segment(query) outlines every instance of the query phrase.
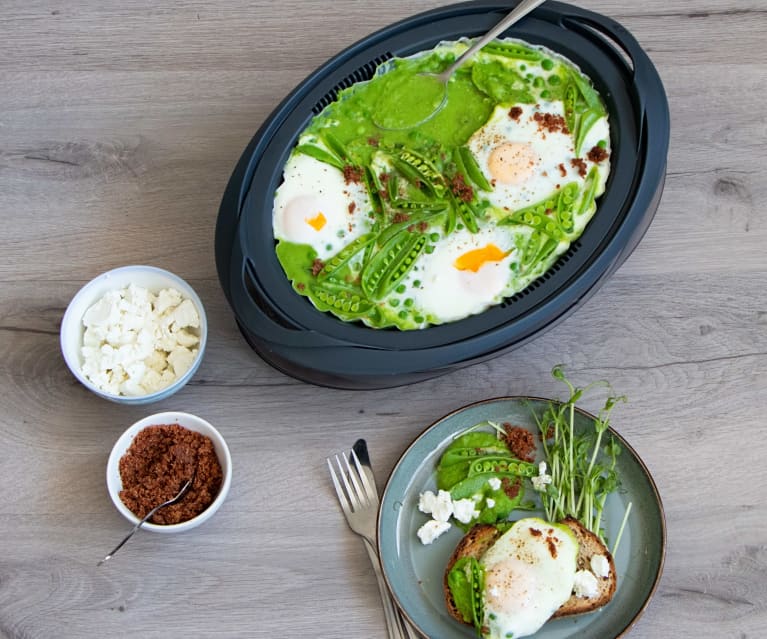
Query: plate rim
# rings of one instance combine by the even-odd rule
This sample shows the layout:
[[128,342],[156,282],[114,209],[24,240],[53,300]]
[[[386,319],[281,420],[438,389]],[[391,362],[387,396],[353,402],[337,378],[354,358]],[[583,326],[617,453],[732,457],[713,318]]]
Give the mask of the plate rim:
[[[394,603],[402,614],[421,636],[427,637],[418,624],[403,606],[393,588],[386,570],[380,539],[381,535],[382,513],[392,485],[392,481],[400,467],[418,442],[428,433],[445,421],[461,413],[479,406],[511,401],[516,402],[532,401],[565,403],[562,399],[540,397],[532,395],[504,395],[471,402],[453,410],[432,422],[416,435],[399,456],[386,481],[381,496],[376,522],[377,552],[383,578]],[[660,548],[659,561],[652,585],[646,597],[628,623],[610,639],[619,639],[627,634],[636,624],[648,607],[657,590],[664,571],[667,546],[667,529],[665,513],[662,500],[655,481],[645,462],[629,442],[613,427],[609,426],[608,431],[633,458],[637,462],[651,489],[652,497],[658,508],[660,531]],[[596,420],[596,415],[575,405],[575,411],[589,419]]]

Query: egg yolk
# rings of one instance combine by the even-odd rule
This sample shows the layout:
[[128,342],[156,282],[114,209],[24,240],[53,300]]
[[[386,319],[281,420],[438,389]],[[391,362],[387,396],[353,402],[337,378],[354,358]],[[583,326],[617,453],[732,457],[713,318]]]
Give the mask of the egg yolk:
[[484,247],[472,250],[459,256],[454,263],[455,268],[462,271],[470,270],[476,273],[486,262],[498,262],[507,256],[511,251],[504,252],[494,244],[489,244]]
[[307,218],[305,221],[313,228],[318,232],[325,226],[327,222],[326,218],[322,212],[318,212],[317,215],[311,218]]
[[495,147],[488,158],[488,168],[493,178],[503,183],[515,185],[522,184],[533,175],[535,167],[539,160],[531,145],[526,143],[508,142]]

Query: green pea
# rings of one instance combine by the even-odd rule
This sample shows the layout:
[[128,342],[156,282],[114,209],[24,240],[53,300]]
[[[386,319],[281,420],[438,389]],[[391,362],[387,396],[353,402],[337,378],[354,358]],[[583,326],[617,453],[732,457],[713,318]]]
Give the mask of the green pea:
[[429,237],[430,241],[435,242],[439,241],[440,237],[439,233],[431,233]]
[[397,298],[392,298],[389,303],[392,307],[395,307],[399,306],[400,302],[401,301]]
[[552,86],[557,86],[561,84],[561,78],[557,75],[552,75],[548,77],[548,83]]
[[404,293],[406,289],[406,286],[404,285],[400,285],[396,287],[395,291],[400,294]]
[[541,67],[545,70],[549,71],[549,70],[553,69],[554,64],[552,60],[550,59],[545,59],[541,61]]
[[411,298],[407,298],[406,300],[405,298],[404,305],[406,307],[412,307],[414,303],[414,300]]

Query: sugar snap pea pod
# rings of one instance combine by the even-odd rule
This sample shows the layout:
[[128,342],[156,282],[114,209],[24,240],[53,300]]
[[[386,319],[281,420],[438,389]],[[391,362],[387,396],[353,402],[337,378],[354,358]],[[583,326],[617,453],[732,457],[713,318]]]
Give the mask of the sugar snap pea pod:
[[576,83],[570,80],[565,88],[563,100],[564,108],[564,117],[568,130],[574,139],[577,134],[577,120],[578,114],[577,105],[579,96],[579,92]]
[[598,94],[587,79],[574,70],[570,75],[573,81],[577,87],[579,92],[582,96],[588,108],[600,113],[600,115],[604,115],[604,108]]
[[566,236],[571,236],[574,231],[574,210],[580,190],[580,188],[577,182],[571,182],[564,186],[560,191],[557,198],[556,217],[558,224]]
[[544,242],[539,247],[539,249],[533,261],[536,265],[545,262],[555,250],[559,244],[559,242],[552,238],[546,238]]
[[455,207],[451,206],[448,206],[447,211],[447,215],[445,225],[445,235],[447,236],[451,234],[455,229],[457,224],[457,217]]
[[557,240],[551,238],[544,234],[534,231],[530,238],[530,240],[526,246],[520,261],[525,271],[533,272],[550,257],[559,244]]
[[593,126],[604,114],[592,109],[588,109],[582,113],[579,120],[576,140],[575,145],[575,151],[576,155],[580,155],[583,144],[589,131]]
[[430,181],[435,187],[439,185],[444,186],[444,179],[440,171],[435,167],[433,163],[422,155],[410,149],[401,148],[398,155],[399,159],[406,163],[417,171],[421,175],[423,179]]
[[472,611],[473,618],[472,620],[475,627],[480,635],[484,622],[484,570],[477,560],[472,557],[469,562],[469,567],[471,575]]
[[374,240],[376,236],[374,233],[370,232],[360,236],[344,247],[335,255],[326,261],[316,277],[318,281],[323,281],[342,267],[353,257]]
[[377,220],[383,219],[384,212],[383,205],[380,194],[380,190],[376,186],[376,178],[370,167],[364,167],[362,178],[368,194],[374,214]]
[[492,187],[485,176],[482,172],[475,158],[470,149],[466,146],[461,146],[457,150],[465,170],[465,174],[479,189],[486,191],[491,191]]
[[430,196],[436,197],[436,190],[433,184],[422,175],[414,168],[397,157],[392,157],[391,162],[395,169],[404,177],[412,183],[420,183]]
[[392,203],[399,199],[399,180],[396,174],[390,174],[386,183],[387,191],[390,203]]
[[330,165],[340,170],[343,170],[344,164],[336,156],[321,148],[312,144],[302,144],[296,147],[296,151]]
[[409,211],[441,211],[447,206],[446,202],[440,200],[424,201],[418,201],[406,199],[396,199],[391,201],[392,207],[396,209],[403,209]]
[[484,52],[511,58],[529,61],[537,61],[543,58],[541,53],[532,49],[516,44],[493,41],[487,44],[483,50]]
[[556,239],[564,239],[565,234],[554,215],[557,206],[558,196],[554,196],[530,206],[519,210],[499,221],[498,225],[525,225]]
[[464,177],[467,181],[469,180],[467,170],[464,163],[459,147],[456,147],[453,152],[452,157],[453,163],[455,164],[457,172]]
[[511,454],[507,445],[494,433],[477,430],[464,433],[453,440],[444,451],[438,463],[438,468],[484,455],[510,456]]
[[521,264],[528,270],[535,263],[535,259],[548,236],[537,230],[533,230],[522,252],[520,259]]
[[469,465],[467,476],[472,476],[483,473],[507,473],[524,477],[531,477],[538,474],[538,468],[536,464],[509,457],[486,456],[473,460]]
[[325,281],[325,282],[312,285],[309,288],[311,298],[317,307],[323,311],[331,310],[350,318],[368,315],[374,304],[365,298],[358,289],[344,286],[334,282]]
[[[370,242],[372,243],[367,244],[364,250],[363,259],[363,268],[369,261],[374,252],[375,248],[375,242]],[[380,218],[375,221],[372,227],[370,232],[376,236],[380,233],[380,229],[382,225]]]
[[445,213],[444,203],[441,208],[437,208],[419,209],[412,212],[405,221],[389,224],[379,235],[377,239],[377,245],[382,246],[385,244],[395,235],[423,223],[432,224],[438,221],[440,216]]
[[452,197],[453,207],[457,210],[467,229],[472,233],[477,233],[479,229],[476,213],[471,205],[468,202]]
[[585,213],[590,209],[594,202],[597,188],[599,182],[598,177],[598,170],[596,166],[593,166],[588,175],[584,187],[584,192],[577,209],[577,214],[581,215]]
[[394,154],[390,156],[390,161],[395,168],[399,172],[411,182],[415,184],[419,184],[427,193],[433,197],[441,197],[445,191],[445,186],[444,179],[440,172],[427,160],[422,156],[410,150],[404,149],[397,149]]
[[391,237],[371,259],[364,267],[361,276],[361,282],[362,290],[369,299],[379,299],[388,293],[406,274],[412,266],[416,258],[426,243],[426,236],[419,233],[411,233],[405,230]]
[[445,451],[439,461],[438,468],[446,467],[456,463],[467,461],[473,461],[484,456],[510,457],[510,450],[499,440],[497,445],[470,446],[457,448]]
[[411,238],[394,261],[389,266],[381,278],[377,290],[377,298],[382,298],[392,291],[404,278],[413,266],[416,260],[426,246],[427,238],[426,234],[415,233],[411,233]]
[[318,134],[318,135],[328,149],[338,157],[344,165],[351,163],[353,163],[348,151],[335,136],[327,129],[323,129]]

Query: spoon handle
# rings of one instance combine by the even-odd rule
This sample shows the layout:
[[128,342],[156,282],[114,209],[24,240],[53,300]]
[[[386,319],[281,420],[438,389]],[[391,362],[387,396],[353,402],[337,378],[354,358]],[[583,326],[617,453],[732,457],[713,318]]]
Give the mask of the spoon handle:
[[96,565],[100,566],[110,559],[135,533],[154,513],[166,504],[161,504],[150,511],[143,519],[139,521],[120,543],[109,553],[101,560]]
[[97,563],[97,566],[100,566],[106,562],[133,536],[141,526],[145,523],[159,510],[180,500],[192,484],[194,477],[185,483],[177,495],[153,508],[138,522],[134,526],[130,532],[126,536],[113,550]]
[[466,61],[470,58],[478,51],[513,24],[529,13],[546,0],[522,0],[510,13],[461,55],[455,61],[450,67],[440,74],[448,78]]

